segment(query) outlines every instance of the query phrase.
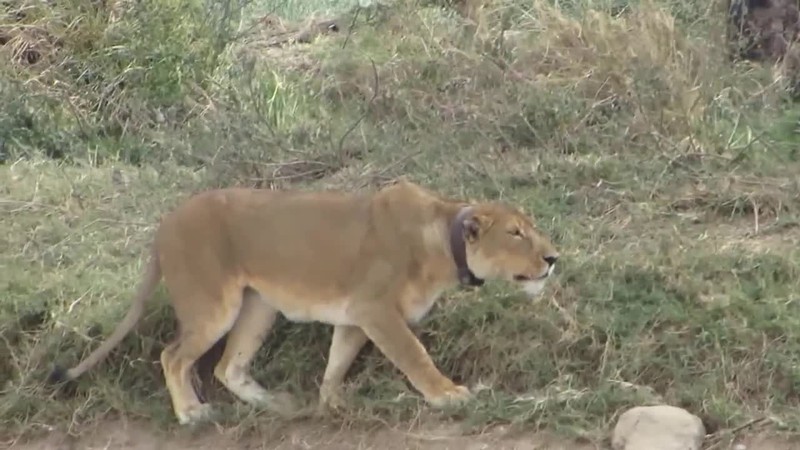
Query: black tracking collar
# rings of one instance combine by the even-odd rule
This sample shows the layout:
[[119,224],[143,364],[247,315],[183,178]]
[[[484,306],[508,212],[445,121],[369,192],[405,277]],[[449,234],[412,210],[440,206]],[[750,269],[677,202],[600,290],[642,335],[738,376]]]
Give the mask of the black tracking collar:
[[466,253],[464,237],[464,220],[468,218],[472,212],[472,208],[468,207],[464,207],[458,213],[451,224],[450,229],[450,245],[453,258],[456,265],[458,277],[461,284],[468,286],[483,286],[484,280],[476,277],[468,267],[466,259]]

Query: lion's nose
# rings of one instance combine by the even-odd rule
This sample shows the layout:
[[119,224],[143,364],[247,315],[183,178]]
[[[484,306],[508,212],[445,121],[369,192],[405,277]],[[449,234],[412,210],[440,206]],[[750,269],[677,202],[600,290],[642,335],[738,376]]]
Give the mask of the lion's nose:
[[551,266],[555,264],[559,258],[558,256],[545,256],[543,259]]

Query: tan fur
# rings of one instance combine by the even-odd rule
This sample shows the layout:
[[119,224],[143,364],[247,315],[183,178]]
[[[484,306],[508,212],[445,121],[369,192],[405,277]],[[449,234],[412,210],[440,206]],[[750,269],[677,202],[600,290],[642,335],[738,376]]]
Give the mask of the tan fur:
[[341,406],[340,387],[353,360],[369,338],[410,380],[430,404],[438,406],[468,399],[469,389],[455,384],[440,372],[408,325],[423,318],[441,292],[459,283],[449,243],[450,225],[464,206],[471,206],[474,214],[463,225],[468,266],[478,278],[519,281],[532,296],[540,291],[558,253],[549,240],[535,229],[532,220],[518,210],[498,203],[466,203],[441,197],[410,182],[401,181],[371,194],[359,195],[334,192],[271,191],[235,188],[209,191],[191,197],[163,219],[156,234],[151,258],[131,310],[109,339],[80,364],[66,373],[72,379],[99,363],[134,325],[143,312],[143,305],[163,275],[179,324],[179,335],[161,354],[162,367],[179,423],[191,423],[207,417],[211,409],[200,402],[190,383],[191,366],[220,338],[229,332],[224,352],[213,373],[239,399],[257,405],[271,405],[279,400],[249,376],[249,366],[279,312],[292,321],[321,321],[335,326],[320,393],[321,406]]

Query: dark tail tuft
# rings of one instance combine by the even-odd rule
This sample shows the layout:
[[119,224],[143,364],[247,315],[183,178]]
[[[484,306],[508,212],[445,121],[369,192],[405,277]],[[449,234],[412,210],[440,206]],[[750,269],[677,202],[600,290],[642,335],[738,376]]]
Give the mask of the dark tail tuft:
[[70,380],[67,374],[67,370],[57,365],[56,364],[47,379],[48,384],[60,384]]
[[65,369],[55,364],[47,379],[47,384],[53,386],[53,393],[60,398],[65,398],[72,397],[77,391],[77,385],[69,375],[68,370]]

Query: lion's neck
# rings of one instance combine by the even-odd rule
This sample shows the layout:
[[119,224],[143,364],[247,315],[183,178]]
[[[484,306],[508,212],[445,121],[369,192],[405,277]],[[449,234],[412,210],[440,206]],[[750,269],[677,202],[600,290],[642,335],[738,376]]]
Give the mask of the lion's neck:
[[448,231],[449,239],[449,246],[453,262],[455,264],[458,281],[463,285],[475,287],[484,285],[484,280],[477,278],[467,265],[466,252],[466,244],[464,240],[464,221],[471,217],[473,210],[468,204],[460,207],[453,219],[451,219]]
[[433,256],[438,263],[433,264],[438,268],[436,272],[441,282],[448,284],[456,284],[460,283],[473,286],[482,285],[482,280],[476,278],[468,268],[466,264],[465,245],[463,239],[463,220],[469,216],[468,204],[463,202],[443,202],[437,205],[436,218],[423,232],[429,255]]

